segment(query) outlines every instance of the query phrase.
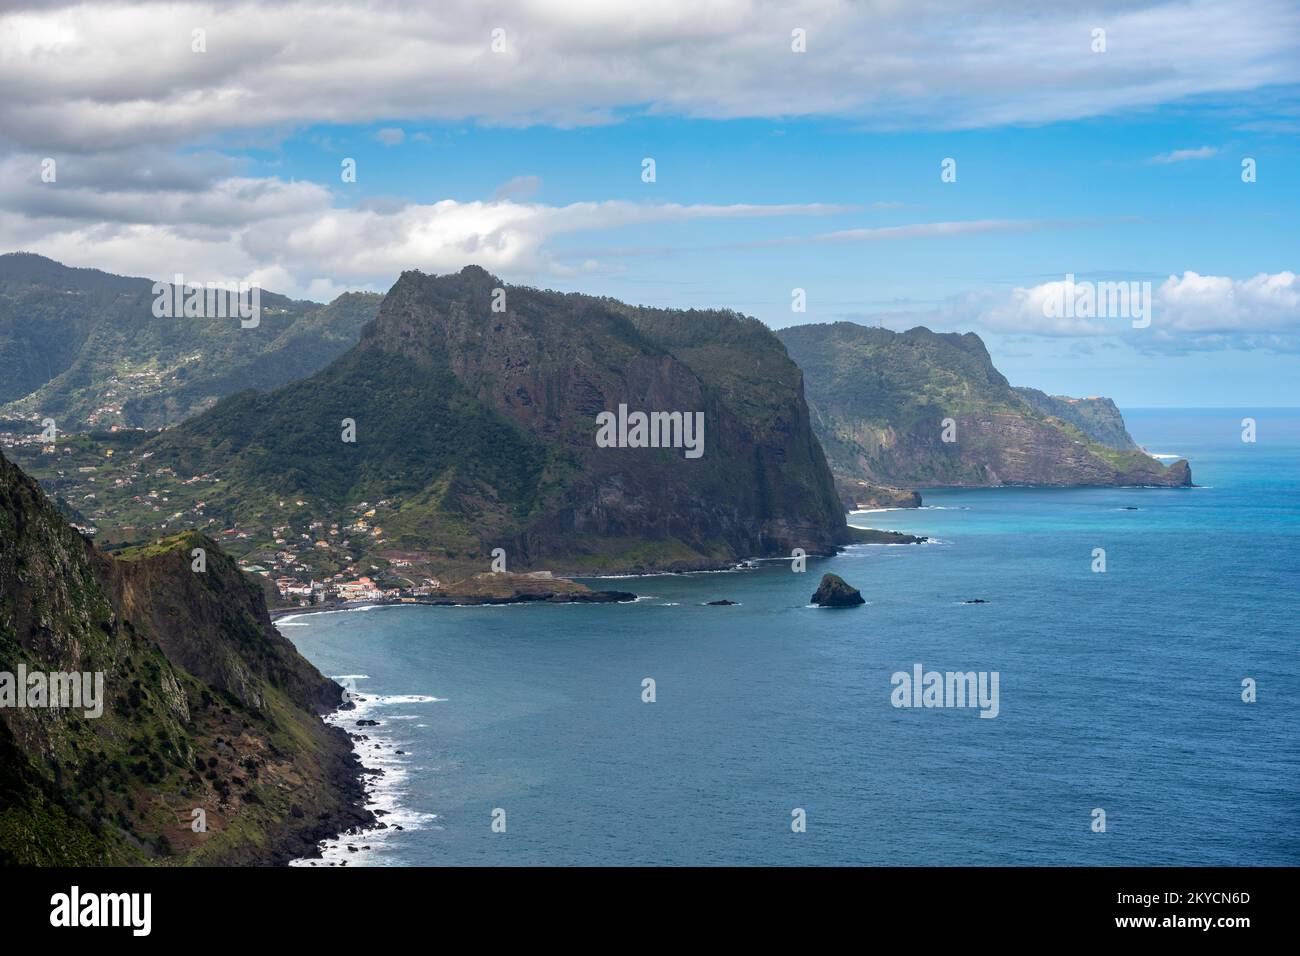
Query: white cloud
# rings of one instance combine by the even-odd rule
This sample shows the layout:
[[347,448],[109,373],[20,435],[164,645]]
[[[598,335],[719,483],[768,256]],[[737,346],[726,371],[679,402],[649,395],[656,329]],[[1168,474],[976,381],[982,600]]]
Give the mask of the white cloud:
[[389,146],[401,145],[406,140],[406,134],[403,129],[394,127],[386,127],[378,130],[375,135],[375,138],[384,145]]
[[972,220],[906,224],[893,226],[861,228],[821,234],[812,237],[812,241],[823,242],[864,242],[887,241],[916,238],[941,238],[983,234],[1025,232],[1065,223],[1052,223],[1036,220],[998,220]]
[[1153,156],[1147,160],[1147,164],[1158,165],[1168,165],[1192,160],[1209,158],[1217,155],[1220,151],[1218,147],[1204,146],[1197,148],[1179,149]]
[[[609,122],[628,109],[714,118],[841,115],[879,126],[977,127],[1076,118],[1144,108],[1189,97],[1293,83],[1300,77],[1300,10],[1285,0],[1246,0],[1230,5],[1204,0],[1112,0],[1095,9],[989,0],[960,15],[940,0],[860,3],[843,0],[792,0],[778,5],[751,0],[517,0],[487,5],[470,0],[446,0],[434,5],[405,0],[292,0],[288,2],[40,4],[0,14],[0,130],[21,147],[43,151],[95,150],[145,142],[181,142],[229,131],[323,122],[371,122],[378,117],[572,125]],[[1091,52],[1091,30],[1100,24],[1108,31],[1107,53]],[[795,26],[807,30],[807,53],[792,53],[789,36]],[[206,53],[190,49],[194,29],[206,30]],[[506,30],[504,53],[491,52],[492,30]]]
[[1184,333],[1197,336],[1246,333],[1255,334],[1300,333],[1300,277],[1290,270],[1273,274],[1261,273],[1247,279],[1236,279],[1220,276],[1205,276],[1187,270],[1181,277],[1171,276],[1162,283],[1156,292],[1157,310],[1153,327],[1169,333]]
[[[933,310],[890,316],[891,324],[925,322],[941,327],[965,329],[975,326],[999,333],[1059,337],[1117,337],[1143,351],[1189,351],[1228,348],[1300,351],[1300,276],[1293,272],[1263,273],[1242,279],[1225,276],[1207,276],[1188,271],[1151,284],[1150,327],[1133,328],[1133,316],[1109,317],[1080,317],[1063,315],[1055,306],[1066,293],[1064,280],[1013,289],[1010,293],[983,291],[954,297]],[[1105,282],[1105,277],[1079,278],[1077,282]]]
[[411,203],[396,199],[371,200],[351,207],[336,206],[329,190],[314,183],[240,177],[215,178],[202,187],[142,191],[116,187],[104,190],[61,182],[56,186],[32,183],[40,164],[35,156],[17,156],[0,164],[0,249],[35,251],[72,265],[91,266],[122,274],[167,278],[178,272],[208,281],[255,281],[273,291],[313,298],[345,287],[386,289],[405,268],[447,273],[473,262],[509,278],[525,279],[601,269],[599,260],[571,267],[551,253],[550,242],[558,236],[637,226],[710,219],[743,219],[836,214],[854,208],[819,204],[761,205],[664,204],[623,201],[581,202],[558,206],[527,202],[508,194],[490,201]]

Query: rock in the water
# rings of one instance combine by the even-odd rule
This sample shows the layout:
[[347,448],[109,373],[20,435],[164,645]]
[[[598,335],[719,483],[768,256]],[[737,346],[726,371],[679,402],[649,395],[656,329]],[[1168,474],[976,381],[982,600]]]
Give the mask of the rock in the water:
[[723,599],[714,601],[707,602],[707,606],[732,606],[738,603],[727,599]]
[[825,573],[818,588],[811,598],[813,603],[823,607],[847,607],[866,603],[859,591],[849,585],[837,575],[830,573]]

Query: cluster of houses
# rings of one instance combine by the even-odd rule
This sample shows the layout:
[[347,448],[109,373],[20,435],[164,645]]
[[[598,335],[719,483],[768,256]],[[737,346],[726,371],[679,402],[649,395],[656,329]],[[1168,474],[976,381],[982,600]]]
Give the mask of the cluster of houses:
[[329,579],[319,581],[314,579],[306,583],[290,577],[281,577],[276,580],[277,589],[283,602],[307,606],[348,602],[392,600],[412,600],[435,593],[441,585],[436,579],[424,579],[424,584],[409,588],[384,588],[367,575],[350,580],[343,580],[344,575],[336,575]]
[[[221,479],[206,473],[182,478],[170,466],[150,467],[153,452],[127,452],[132,468],[119,470],[107,481],[98,480],[99,465],[93,463],[56,470],[59,481],[66,484],[69,497],[93,519],[107,515],[98,492],[111,492],[113,500],[157,515],[143,521],[160,532],[176,526],[201,528],[238,556],[241,570],[273,580],[281,601],[302,606],[388,600],[415,600],[438,592],[440,582],[412,571],[413,561],[397,552],[388,558],[388,569],[398,579],[385,575],[384,584],[359,573],[355,556],[387,544],[379,514],[397,507],[395,499],[355,504],[351,517],[332,522],[313,517],[307,500],[290,498],[274,502],[284,516],[282,523],[271,528],[268,542],[265,531],[233,525],[223,528],[207,512],[206,501],[188,498],[205,485],[217,485]],[[10,432],[0,427],[0,447],[40,444],[50,453],[73,454],[73,446],[52,446],[41,434],[33,434],[26,428]],[[96,535],[98,529],[88,521],[75,526],[86,538]],[[106,449],[104,457],[113,456],[113,449]],[[371,564],[372,573],[381,570]]]

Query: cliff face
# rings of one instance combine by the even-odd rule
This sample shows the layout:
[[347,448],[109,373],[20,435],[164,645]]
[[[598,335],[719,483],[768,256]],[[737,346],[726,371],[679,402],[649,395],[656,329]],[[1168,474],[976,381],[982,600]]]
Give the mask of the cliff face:
[[[800,373],[774,335],[757,321],[722,312],[676,312],[635,308],[604,299],[508,286],[475,266],[438,278],[411,271],[399,278],[356,348],[319,374],[266,395],[238,395],[151,443],[151,450],[181,473],[211,472],[227,479],[225,497],[211,496],[210,506],[253,521],[257,501],[292,496],[323,521],[338,521],[360,500],[398,502],[382,527],[390,546],[487,562],[491,548],[506,548],[512,568],[546,567],[566,571],[702,567],[749,556],[828,551],[847,541],[847,531],[828,467],[811,429]],[[703,446],[697,457],[680,447],[602,447],[597,443],[598,415],[626,410],[703,416]],[[341,441],[343,419],[356,422],[356,442]],[[504,292],[504,312],[492,309],[497,289]]]
[[1191,485],[1190,466],[1183,460],[1167,468],[1139,451],[1117,449],[1095,440],[1068,420],[1041,411],[1012,388],[994,366],[981,340],[973,334],[936,334],[920,327],[904,333],[843,323],[786,328],[778,334],[807,376],[814,426],[841,483],[863,482],[897,486],[1082,485]]
[[[123,561],[101,555],[59,515],[33,482],[0,455],[0,682],[8,676],[9,695],[0,698],[0,862],[49,865],[127,864],[174,860],[203,863],[274,862],[309,851],[317,839],[365,819],[354,757],[345,733],[327,726],[315,715],[338,704],[341,690],[314,670],[270,625],[260,592],[208,538],[184,535]],[[102,674],[101,714],[87,716],[85,707],[16,705],[14,680],[22,668],[28,673]],[[207,570],[192,571],[193,549],[206,550]],[[196,808],[206,814],[206,833],[193,830]]]
[[1073,398],[1066,396],[1051,396],[1039,390],[1026,387],[1018,387],[1014,390],[1030,405],[1044,414],[1059,419],[1072,425],[1092,440],[1120,451],[1134,451],[1140,449],[1127,431],[1122,415],[1113,400],[1103,397]]

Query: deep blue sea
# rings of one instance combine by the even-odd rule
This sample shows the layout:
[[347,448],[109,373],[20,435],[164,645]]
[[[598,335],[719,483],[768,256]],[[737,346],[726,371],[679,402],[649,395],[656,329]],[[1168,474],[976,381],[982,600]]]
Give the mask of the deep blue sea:
[[[1187,456],[1198,489],[928,490],[925,509],[854,515],[852,523],[932,535],[936,542],[918,546],[862,546],[793,574],[787,562],[741,572],[623,579],[607,584],[644,595],[637,604],[609,606],[399,607],[300,616],[284,622],[283,630],[326,675],[352,677],[364,703],[341,721],[380,720],[362,746],[366,764],[386,770],[373,796],[391,826],[328,848],[325,859],[359,865],[600,864],[1147,864],[1296,865],[1300,849],[1300,410],[1127,411],[1129,430],[1150,452]],[[895,708],[890,677],[919,663],[927,670],[999,672],[999,714],[992,720],[969,708]],[[860,589],[869,604],[845,611],[809,607],[810,594],[828,569]],[[1241,418],[1258,422],[1257,442],[1241,441]],[[1256,680],[1257,702],[1242,702],[1244,678]],[[1106,573],[1093,573],[1095,548],[1105,549]],[[655,703],[641,700],[646,677],[655,680]],[[1105,810],[1106,832],[1093,832],[1095,809]],[[796,808],[806,814],[806,831],[791,830]],[[720,597],[741,602],[731,607],[701,606]],[[497,809],[504,810],[505,832],[491,827]]]

